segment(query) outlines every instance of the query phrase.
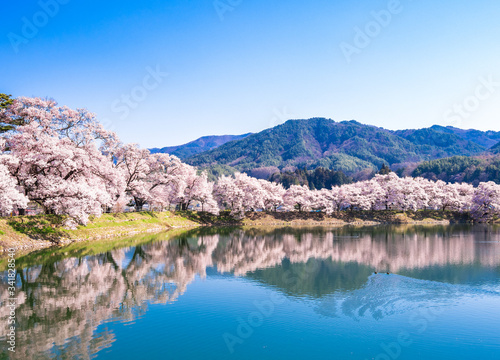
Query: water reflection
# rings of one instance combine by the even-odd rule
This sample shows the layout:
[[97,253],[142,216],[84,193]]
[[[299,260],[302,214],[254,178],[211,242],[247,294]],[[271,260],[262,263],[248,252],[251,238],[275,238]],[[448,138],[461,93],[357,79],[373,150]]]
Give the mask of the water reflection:
[[370,276],[366,284],[360,288],[352,291],[327,295],[318,302],[317,312],[325,316],[334,317],[347,316],[356,320],[365,317],[372,317],[379,320],[391,315],[415,312],[421,309],[432,309],[435,314],[440,312],[443,307],[453,305],[461,298],[490,295],[500,297],[500,292],[483,288],[477,288],[466,285],[457,285],[426,280],[415,279],[399,275],[386,276],[382,274]]
[[[404,310],[398,307],[402,298],[405,304],[413,302],[419,306],[429,299],[439,302],[454,296],[466,295],[475,274],[482,279],[497,281],[500,273],[500,235],[497,227],[457,227],[349,228],[335,229],[277,229],[273,230],[207,229],[192,231],[181,235],[170,241],[158,241],[134,247],[117,249],[91,256],[44,260],[42,264],[29,264],[18,270],[19,298],[16,314],[18,320],[16,358],[89,358],[114,342],[116,336],[104,326],[109,321],[131,322],[141,317],[147,310],[149,304],[167,304],[178,300],[197,277],[206,278],[208,269],[246,277],[275,288],[290,296],[305,296],[321,298],[317,311],[323,315],[335,317],[341,314],[356,318],[368,315],[379,318]],[[8,298],[5,272],[0,283],[1,299]],[[0,316],[5,325],[9,311],[2,299]],[[464,284],[460,290],[445,283],[427,281],[427,277],[451,283]],[[408,275],[372,275],[374,270]],[[4,340],[7,328],[2,326],[0,334]]]

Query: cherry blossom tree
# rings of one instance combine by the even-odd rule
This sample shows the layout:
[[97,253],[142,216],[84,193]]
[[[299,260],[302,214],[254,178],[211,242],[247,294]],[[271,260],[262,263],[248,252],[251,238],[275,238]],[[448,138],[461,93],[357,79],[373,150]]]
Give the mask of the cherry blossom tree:
[[452,210],[457,211],[469,212],[471,210],[473,202],[474,187],[470,184],[464,183],[456,183],[448,185],[452,187],[457,195],[454,203],[452,206]]
[[208,177],[205,171],[198,175],[196,168],[186,164],[182,164],[180,173],[177,175],[179,179],[176,183],[179,188],[177,189],[178,197],[177,201],[181,210],[187,210],[192,203],[197,202],[202,206],[202,212],[206,210],[211,213],[218,214],[218,207],[213,195],[213,190],[214,184],[208,181]]
[[107,132],[96,120],[94,115],[83,109],[74,110],[64,107],[59,107],[54,101],[35,98],[20,98],[15,100],[9,108],[2,110],[2,118],[5,123],[23,121],[21,125],[17,126],[3,135],[5,142],[5,151],[19,161],[11,161],[6,165],[10,173],[16,180],[16,184],[28,199],[41,205],[47,213],[65,214],[82,224],[86,224],[89,215],[101,215],[103,207],[112,206],[120,191],[121,182],[110,161],[102,152],[107,143],[116,137],[113,133]]
[[347,197],[349,205],[351,210],[370,210],[372,207],[372,200],[367,187],[370,183],[369,181],[361,182],[344,186],[347,193]]
[[[241,217],[248,211],[253,211],[265,208],[265,200],[270,201],[269,194],[262,186],[262,181],[242,173],[237,173],[232,177],[222,176],[218,181],[214,188],[214,196],[221,208],[231,209],[232,214]],[[267,185],[271,186],[275,185]]]
[[329,196],[326,198],[330,201],[327,203],[331,204],[331,208],[328,204],[326,211],[329,213],[341,211],[341,210],[350,206],[349,197],[349,193],[346,186],[336,186],[331,189]]
[[7,167],[0,163],[0,213],[8,213],[12,212],[15,208],[19,208],[23,209],[27,207],[28,202],[28,198],[21,193],[17,188],[15,179],[10,174]]
[[235,185],[243,190],[242,207],[244,212],[249,211],[253,211],[264,208],[264,202],[265,192],[261,185],[261,183],[258,179],[251,177],[244,173],[235,173]]
[[230,210],[234,214],[241,214],[243,206],[243,199],[244,195],[243,190],[238,187],[234,178],[230,176],[222,175],[218,180],[214,187],[214,197],[218,203],[219,207],[225,209]]
[[428,206],[432,209],[440,209],[445,210],[451,204],[448,200],[448,189],[445,182],[440,180],[437,181],[421,180],[422,185],[425,187],[425,190],[429,197]]
[[421,186],[419,182],[410,177],[405,177],[400,179],[397,188],[399,190],[395,195],[396,199],[395,204],[397,209],[405,211],[410,210],[415,210],[422,209],[426,207],[428,203],[428,198],[425,189]]
[[385,189],[381,185],[381,184],[373,179],[367,181],[366,185],[363,190],[365,196],[367,197],[370,204],[370,210],[383,210],[384,206],[380,203],[380,199],[386,198],[386,193]]
[[198,189],[201,184],[202,178],[197,176],[197,172],[196,168],[190,166],[183,163],[180,167],[178,176],[181,181],[176,182],[178,187],[177,192],[178,196],[175,201],[179,206],[179,210],[187,210],[194,200],[194,196]]
[[140,211],[146,203],[160,200],[157,194],[162,193],[162,187],[168,187],[174,184],[177,180],[182,167],[180,161],[177,157],[166,154],[150,154],[149,150],[145,149],[140,149],[137,144],[128,144],[117,147],[119,148],[112,153],[115,160],[115,167],[123,178],[125,185],[125,193],[133,198],[137,210]]
[[324,188],[317,191],[317,195],[315,201],[315,208],[316,208],[321,211],[326,213],[329,214],[333,213],[334,209],[334,199],[333,194],[335,193],[331,190]]
[[278,208],[283,205],[283,197],[286,192],[282,184],[277,183],[264,180],[259,180],[260,186],[262,190],[262,200],[264,209],[268,211],[277,211]]
[[284,196],[284,203],[287,209],[292,211],[296,209],[300,212],[310,210],[312,205],[312,196],[308,187],[304,185],[292,185],[286,192]]
[[396,207],[399,201],[399,194],[401,193],[399,177],[394,173],[392,172],[386,175],[381,175],[377,174],[373,180],[379,184],[384,190],[384,194],[377,202],[377,208],[382,209],[391,209]]
[[471,212],[474,219],[479,222],[487,222],[500,215],[500,185],[498,185],[493,182],[486,182],[484,183],[480,183],[474,192],[472,201],[473,203]]
[[201,174],[202,179],[198,186],[197,190],[195,193],[193,198],[201,204],[201,211],[203,212],[205,211],[217,215],[219,214],[219,208],[216,200],[213,195],[214,183],[212,182],[208,182],[206,172]]

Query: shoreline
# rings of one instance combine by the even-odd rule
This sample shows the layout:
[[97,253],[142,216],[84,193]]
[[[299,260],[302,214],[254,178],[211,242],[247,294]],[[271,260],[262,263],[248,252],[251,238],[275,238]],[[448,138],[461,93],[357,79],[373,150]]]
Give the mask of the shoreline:
[[329,216],[323,213],[313,213],[285,212],[281,213],[255,212],[247,213],[244,219],[239,220],[232,217],[225,211],[218,216],[203,213],[194,213],[181,211],[156,213],[150,212],[106,214],[94,219],[86,226],[81,226],[73,230],[64,229],[62,225],[64,218],[56,215],[47,215],[0,218],[0,257],[5,254],[8,248],[15,248],[18,255],[25,255],[35,251],[51,248],[59,248],[82,242],[101,241],[113,241],[121,238],[144,234],[153,234],[171,231],[177,229],[191,229],[199,227],[290,227],[301,226],[314,227],[319,226],[334,227],[353,226],[402,225],[447,225],[461,223],[471,223],[466,214],[430,210],[428,211],[409,211],[405,212],[389,211],[342,212]]
[[98,218],[92,219],[87,226],[80,226],[76,229],[65,229],[62,225],[64,218],[56,215],[27,216],[7,218],[0,218],[0,257],[5,254],[8,248],[15,248],[17,254],[27,254],[31,252],[51,248],[58,248],[81,242],[114,240],[141,234],[155,234],[179,228],[190,229],[201,225],[170,212],[158,213],[142,212],[140,213],[104,214]]

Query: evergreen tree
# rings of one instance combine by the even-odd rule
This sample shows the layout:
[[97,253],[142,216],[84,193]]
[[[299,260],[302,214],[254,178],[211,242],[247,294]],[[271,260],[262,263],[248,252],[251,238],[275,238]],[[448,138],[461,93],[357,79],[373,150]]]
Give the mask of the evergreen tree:
[[2,110],[6,110],[12,105],[14,100],[12,99],[11,95],[0,93],[0,134],[4,133],[13,129],[17,126],[24,124],[24,119],[22,118],[9,119],[4,115]]
[[384,163],[378,173],[378,174],[383,175],[387,175],[393,171]]

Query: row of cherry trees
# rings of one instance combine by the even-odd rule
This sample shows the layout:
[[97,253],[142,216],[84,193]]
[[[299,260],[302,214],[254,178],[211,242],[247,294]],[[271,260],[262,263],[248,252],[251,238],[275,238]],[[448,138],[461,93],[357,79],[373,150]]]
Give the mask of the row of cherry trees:
[[370,180],[328,189],[310,190],[305,186],[292,185],[287,191],[279,184],[250,177],[237,172],[234,177],[221,176],[216,184],[209,182],[205,173],[198,173],[197,169],[181,162],[177,157],[166,154],[154,154],[133,144],[122,144],[114,133],[105,130],[87,110],[73,110],[64,106],[60,107],[54,101],[35,98],[18,98],[8,107],[0,111],[0,123],[10,126],[10,130],[3,133],[0,139],[0,211],[5,213],[16,209],[24,209],[29,202],[38,203],[47,213],[64,214],[79,223],[86,224],[90,215],[98,216],[105,210],[122,211],[127,204],[133,203],[139,211],[144,204],[160,210],[174,206],[186,210],[190,205],[199,204],[202,211],[218,213],[219,209],[228,209],[236,216],[243,216],[245,212],[258,210],[321,211],[329,214],[345,210],[403,210],[435,209],[471,212],[477,221],[484,221],[500,214],[500,186],[490,182],[481,184],[476,188],[466,184],[448,184],[441,181],[434,182],[421,178],[400,178],[393,173],[377,176]]
[[500,215],[500,186],[492,182],[482,183],[476,188],[469,184],[451,184],[440,181],[431,181],[426,179],[406,177],[400,179],[394,172],[387,175],[376,175],[373,179],[352,184],[334,187],[330,189],[310,190],[307,186],[293,185],[287,190],[278,184],[252,178],[244,174],[236,174],[234,178],[222,176],[214,188],[214,195],[221,208],[231,209],[233,213],[242,215],[246,212],[258,209],[273,210],[278,208],[288,211],[320,211],[330,214],[345,210],[398,210],[402,211],[430,209],[447,211],[470,212],[477,221],[484,221]]
[[152,154],[134,144],[122,144],[115,133],[105,130],[92,113],[82,109],[74,110],[64,106],[60,107],[54,101],[37,98],[18,98],[8,107],[0,111],[0,122],[7,125],[12,124],[11,129],[2,134],[0,144],[0,212],[10,212],[15,208],[24,210],[29,202],[37,203],[48,213],[65,214],[78,223],[86,224],[90,215],[100,216],[103,210],[114,208],[116,212],[132,201],[139,210],[146,203],[159,209],[175,205],[185,208],[196,201],[202,204],[204,210],[217,211],[217,205],[212,195],[213,184],[208,182],[206,174],[198,175],[196,169],[180,161],[177,157],[164,154]]

